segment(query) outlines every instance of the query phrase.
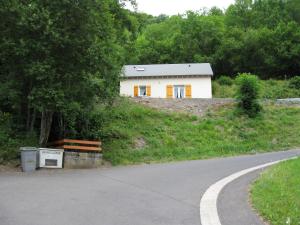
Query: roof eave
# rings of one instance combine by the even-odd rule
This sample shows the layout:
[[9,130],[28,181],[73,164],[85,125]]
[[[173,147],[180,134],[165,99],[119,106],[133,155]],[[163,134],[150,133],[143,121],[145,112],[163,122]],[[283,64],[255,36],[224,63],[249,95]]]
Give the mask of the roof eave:
[[138,75],[140,76],[130,75],[131,76],[126,75],[120,76],[123,78],[159,78],[176,77],[211,77],[215,75],[213,74],[190,74],[188,75]]

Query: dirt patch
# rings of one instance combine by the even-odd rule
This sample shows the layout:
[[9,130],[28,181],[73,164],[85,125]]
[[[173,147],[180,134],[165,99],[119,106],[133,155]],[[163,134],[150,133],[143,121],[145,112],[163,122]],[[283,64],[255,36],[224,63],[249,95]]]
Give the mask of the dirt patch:
[[4,165],[0,165],[0,173],[3,172],[21,172],[21,168],[19,163],[17,162],[10,162],[12,163],[8,163]]
[[134,141],[134,147],[136,150],[140,150],[146,147],[147,144],[144,138],[140,137],[141,138],[136,138]]
[[164,99],[144,98],[132,98],[132,101],[153,108],[167,111],[172,112],[177,112],[193,114],[199,116],[203,116],[209,109],[213,109],[226,105],[233,104],[235,100],[231,99]]

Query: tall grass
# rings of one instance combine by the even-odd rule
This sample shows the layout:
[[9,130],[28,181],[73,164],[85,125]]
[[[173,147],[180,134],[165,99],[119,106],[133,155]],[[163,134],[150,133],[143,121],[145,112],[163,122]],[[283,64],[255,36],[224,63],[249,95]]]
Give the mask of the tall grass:
[[[105,129],[106,137],[104,140],[104,157],[109,160],[114,164],[125,164],[155,162],[161,162],[179,160],[185,160],[202,159],[214,157],[253,153],[286,149],[300,146],[299,132],[300,128],[300,109],[291,107],[287,108],[270,105],[266,107],[259,117],[252,119],[237,113],[234,106],[230,107],[222,108],[217,111],[208,113],[205,117],[201,118],[189,115],[176,113],[170,114],[132,103],[126,100],[115,106],[111,114],[111,122]],[[135,146],[136,140],[144,140],[145,144],[142,148]]]

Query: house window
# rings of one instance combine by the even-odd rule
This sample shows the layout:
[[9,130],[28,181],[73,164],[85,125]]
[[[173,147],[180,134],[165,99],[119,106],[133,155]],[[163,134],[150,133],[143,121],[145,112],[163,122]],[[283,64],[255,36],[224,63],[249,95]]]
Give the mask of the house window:
[[183,85],[178,85],[174,86],[174,94],[175,98],[180,99],[185,98],[185,86]]
[[143,97],[146,96],[147,96],[146,86],[139,86],[139,96]]

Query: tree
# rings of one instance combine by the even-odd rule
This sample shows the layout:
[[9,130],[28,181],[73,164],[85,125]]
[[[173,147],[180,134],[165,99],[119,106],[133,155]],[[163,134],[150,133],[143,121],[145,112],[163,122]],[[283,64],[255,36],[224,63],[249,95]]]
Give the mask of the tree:
[[241,28],[245,30],[250,26],[252,18],[252,7],[253,5],[252,0],[236,0],[235,3],[235,4],[229,6],[226,12],[226,24],[229,26],[236,26]]
[[138,36],[135,45],[136,54],[133,62],[141,64],[154,63],[175,63],[208,62],[212,64],[215,73],[217,77],[222,74],[234,77],[239,73],[248,72],[256,74],[261,78],[266,79],[271,78],[280,79],[284,77],[291,77],[297,75],[300,68],[299,63],[300,52],[299,49],[299,31],[300,27],[299,14],[297,10],[300,6],[299,1],[293,0],[238,0],[224,12],[216,7],[214,7],[209,10],[204,9],[199,12],[188,11],[186,14],[168,18],[154,24],[147,25]]
[[223,16],[208,16],[200,15],[196,13],[192,12],[187,12],[187,18],[182,20],[181,27],[181,31],[180,36],[177,37],[174,48],[179,48],[177,56],[178,60],[177,61],[189,63],[194,62],[207,62],[214,63],[214,55],[219,47],[223,36],[224,29],[224,25]]
[[[1,24],[0,62],[1,66],[0,77],[3,82],[1,86],[12,90],[9,99],[1,100],[1,108],[5,106],[7,110],[13,112],[27,131],[31,130],[36,121],[40,121],[40,144],[44,146],[48,139],[54,114],[59,114],[62,119],[67,122],[69,107],[74,108],[88,110],[93,106],[93,102],[97,96],[107,99],[117,91],[120,67],[124,61],[124,50],[121,46],[121,42],[124,32],[124,18],[117,18],[116,13],[119,17],[122,11],[120,3],[110,0],[89,0],[85,1],[69,0],[62,1],[56,0],[33,0],[27,1],[10,0],[1,2],[0,12]],[[16,102],[9,100],[14,98]]]
[[213,7],[209,10],[208,15],[211,16],[223,16],[224,14],[223,10],[217,7]]
[[136,41],[136,49],[138,57],[137,63],[149,64],[158,63],[169,63],[177,61],[176,56],[179,48],[175,48],[175,43],[176,37],[180,35],[180,31],[181,17],[177,16],[174,16],[164,22],[160,23],[155,23],[148,26],[141,35],[139,35]]

